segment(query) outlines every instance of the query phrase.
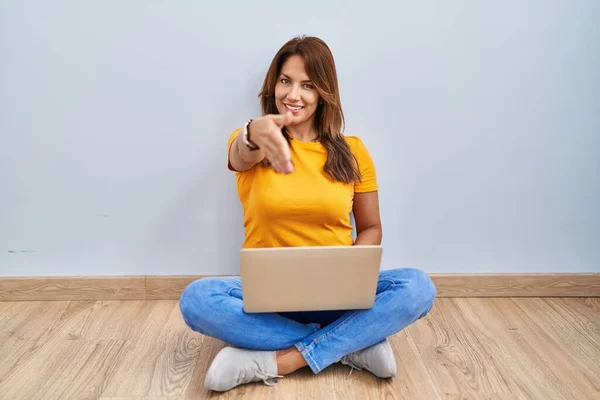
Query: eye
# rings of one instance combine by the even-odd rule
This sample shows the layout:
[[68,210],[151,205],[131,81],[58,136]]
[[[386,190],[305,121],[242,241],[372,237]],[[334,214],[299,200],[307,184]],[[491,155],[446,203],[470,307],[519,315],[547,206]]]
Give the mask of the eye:
[[314,87],[312,84],[304,84],[304,88],[307,90],[311,90],[315,88]]
[[284,84],[288,84],[289,82],[289,80],[285,78],[281,78],[283,79],[280,79],[280,82]]

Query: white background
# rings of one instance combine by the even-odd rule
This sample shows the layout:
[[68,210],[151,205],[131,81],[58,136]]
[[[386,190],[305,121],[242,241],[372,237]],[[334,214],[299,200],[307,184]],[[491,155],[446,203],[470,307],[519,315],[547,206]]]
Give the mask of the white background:
[[410,265],[431,272],[600,272],[600,1],[409,2],[281,1],[51,1],[0,1],[0,275],[235,274],[243,234],[241,208],[234,185],[234,176],[226,170],[226,140],[232,131],[259,113],[257,94],[272,57],[283,43],[297,34],[317,35],[328,43],[336,59],[348,134],[361,136],[378,166],[384,234],[384,269]]

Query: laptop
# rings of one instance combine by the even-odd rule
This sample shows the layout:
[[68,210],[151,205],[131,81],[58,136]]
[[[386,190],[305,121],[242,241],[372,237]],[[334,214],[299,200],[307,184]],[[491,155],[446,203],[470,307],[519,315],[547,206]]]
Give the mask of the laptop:
[[249,313],[304,311],[368,309],[374,304],[382,254],[382,246],[378,245],[350,246],[281,247],[271,248],[245,248],[240,251],[240,261],[244,311]]

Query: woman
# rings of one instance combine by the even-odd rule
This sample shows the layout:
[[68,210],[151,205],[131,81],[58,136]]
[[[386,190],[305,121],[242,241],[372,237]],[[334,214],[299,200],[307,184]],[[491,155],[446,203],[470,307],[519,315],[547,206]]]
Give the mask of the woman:
[[[238,191],[244,213],[245,239],[244,247],[379,245],[382,239],[376,171],[368,151],[358,137],[344,136],[342,132],[343,119],[334,60],[329,48],[322,40],[314,37],[293,38],[278,51],[269,68],[260,95],[263,116],[251,120],[231,135],[228,142],[228,169],[235,171]],[[396,361],[390,345],[386,338],[426,315],[433,306],[436,290],[430,278],[420,270],[405,268],[380,272],[374,307],[368,310],[346,311],[247,314],[243,310],[242,287],[238,277],[200,279],[190,284],[181,295],[180,306],[185,323],[193,330],[219,339],[235,347],[226,347],[216,356],[207,372],[205,386],[210,390],[225,391],[244,383],[261,380],[273,386],[277,379],[307,365],[315,374],[338,361],[353,368],[364,369],[383,379],[396,375]],[[353,212],[358,236],[353,240],[349,212]]]

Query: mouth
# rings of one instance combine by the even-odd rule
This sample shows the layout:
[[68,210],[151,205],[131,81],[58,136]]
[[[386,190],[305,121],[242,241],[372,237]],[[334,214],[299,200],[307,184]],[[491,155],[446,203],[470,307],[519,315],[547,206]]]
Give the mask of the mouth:
[[292,106],[284,103],[284,105],[286,108],[286,109],[295,114],[296,113],[300,112],[304,107],[302,106]]

